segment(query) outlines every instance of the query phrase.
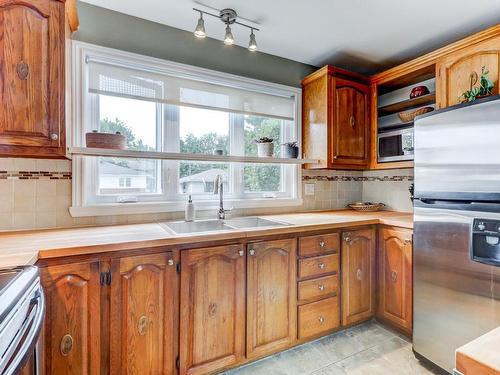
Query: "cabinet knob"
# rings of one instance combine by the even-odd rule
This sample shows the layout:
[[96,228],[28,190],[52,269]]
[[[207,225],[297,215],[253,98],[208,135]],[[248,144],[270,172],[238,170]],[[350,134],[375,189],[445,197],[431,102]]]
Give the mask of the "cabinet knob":
[[325,322],[325,318],[322,316],[319,316],[318,319],[318,321],[321,323],[319,324],[323,324]]
[[170,266],[173,266],[174,264],[174,263],[173,259],[168,259],[167,263],[169,267]]
[[323,248],[324,246],[325,248],[325,243],[322,239],[319,243],[319,246]]
[[319,263],[318,266],[320,269],[325,269],[325,267],[326,267],[324,263]]
[[52,133],[50,136],[51,140],[56,141],[59,139],[59,135],[55,133]]
[[356,276],[359,281],[363,280],[362,279],[362,270],[360,269],[358,269],[356,273]]
[[318,288],[320,291],[324,291],[325,289],[324,285],[319,285]]
[[245,253],[244,252],[243,250],[240,250],[238,253],[240,257],[243,257]]
[[348,245],[349,243],[350,245],[351,241],[350,237],[345,237],[344,240]]
[[253,256],[255,255],[255,250],[253,249],[252,248],[249,252],[250,255]]

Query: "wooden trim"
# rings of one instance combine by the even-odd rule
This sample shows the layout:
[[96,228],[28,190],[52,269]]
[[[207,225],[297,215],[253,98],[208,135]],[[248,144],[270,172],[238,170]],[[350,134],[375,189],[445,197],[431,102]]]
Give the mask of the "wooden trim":
[[330,75],[334,76],[348,80],[355,80],[360,82],[358,83],[367,83],[371,80],[367,77],[361,74],[349,71],[344,69],[329,65],[326,65],[321,68],[306,77],[302,81],[302,87],[313,81],[326,75]]
[[66,11],[67,19],[69,26],[71,32],[76,32],[78,29],[80,24],[77,9],[76,0],[63,0],[66,4]]
[[448,54],[453,53],[463,48],[469,47],[474,44],[481,42],[494,37],[500,35],[500,24],[498,24],[489,28],[465,38],[459,40],[412,60],[382,72],[374,75],[370,77],[370,82],[373,83],[379,84],[393,80],[405,75],[430,66],[435,64],[438,59]]

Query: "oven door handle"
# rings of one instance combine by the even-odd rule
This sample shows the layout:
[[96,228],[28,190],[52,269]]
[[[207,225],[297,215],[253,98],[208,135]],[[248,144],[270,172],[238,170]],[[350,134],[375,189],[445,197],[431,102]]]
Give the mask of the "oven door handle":
[[42,289],[39,289],[36,293],[35,297],[30,301],[31,310],[35,309],[35,315],[31,323],[28,331],[25,336],[21,345],[16,351],[16,354],[10,362],[6,370],[2,375],[8,375],[15,374],[20,370],[27,360],[33,353],[41,331],[44,319],[45,309],[45,297]]

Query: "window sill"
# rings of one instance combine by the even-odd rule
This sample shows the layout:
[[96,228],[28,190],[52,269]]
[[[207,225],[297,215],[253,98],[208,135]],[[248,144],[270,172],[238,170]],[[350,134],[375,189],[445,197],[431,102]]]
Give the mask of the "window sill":
[[[72,217],[83,217],[96,216],[119,215],[142,214],[172,212],[182,212],[185,208],[186,202],[179,201],[173,202],[152,202],[130,203],[119,204],[119,203],[78,206],[73,206],[69,208],[70,213]],[[301,198],[262,198],[260,199],[230,200],[224,201],[225,207],[238,209],[243,208],[261,208],[263,209],[275,207],[287,207],[300,206],[303,202]],[[215,201],[195,202],[195,207],[197,211],[212,210],[218,210],[218,202]]]

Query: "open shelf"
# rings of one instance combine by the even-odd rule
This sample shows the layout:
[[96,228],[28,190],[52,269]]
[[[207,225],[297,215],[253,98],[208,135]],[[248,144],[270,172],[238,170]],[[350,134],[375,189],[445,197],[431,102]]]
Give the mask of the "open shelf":
[[72,147],[67,151],[72,155],[109,157],[166,160],[199,161],[222,162],[249,163],[276,164],[318,164],[320,161],[316,159],[298,159],[286,158],[268,157],[246,156],[234,156],[222,155],[200,154],[177,153],[165,152],[152,152],[128,150],[121,150],[98,148]]
[[380,116],[388,115],[400,112],[405,110],[422,106],[428,104],[434,104],[436,99],[436,92],[425,95],[388,105],[378,108],[379,117]]
[[378,133],[385,132],[401,128],[409,127],[414,125],[414,122],[412,121],[408,122],[400,122],[387,125],[385,125],[382,127],[378,127]]

